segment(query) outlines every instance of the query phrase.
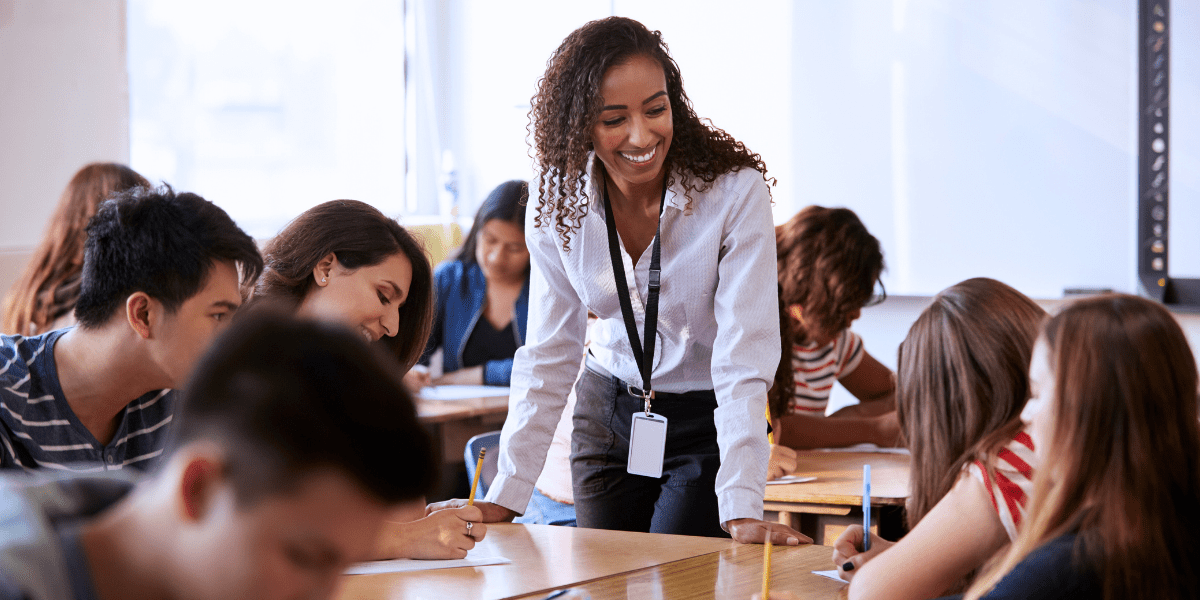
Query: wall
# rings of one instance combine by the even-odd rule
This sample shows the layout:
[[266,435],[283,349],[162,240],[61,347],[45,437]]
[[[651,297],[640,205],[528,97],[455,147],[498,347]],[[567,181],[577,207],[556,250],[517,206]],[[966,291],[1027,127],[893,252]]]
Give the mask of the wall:
[[[885,302],[877,306],[865,308],[860,319],[854,323],[853,328],[863,339],[865,347],[869,353],[894,371],[896,367],[897,350],[911,326],[930,301],[929,297],[907,296],[890,296]],[[1200,313],[1173,312],[1182,327],[1195,354],[1200,361]],[[841,385],[835,386],[829,408],[830,413],[848,404],[852,404],[856,401]],[[1066,301],[1060,300],[1038,300],[1039,305],[1051,312]]]
[[38,240],[65,184],[80,167],[92,161],[129,161],[128,77],[126,67],[124,0],[0,0],[0,141],[0,258],[0,294],[6,294]]

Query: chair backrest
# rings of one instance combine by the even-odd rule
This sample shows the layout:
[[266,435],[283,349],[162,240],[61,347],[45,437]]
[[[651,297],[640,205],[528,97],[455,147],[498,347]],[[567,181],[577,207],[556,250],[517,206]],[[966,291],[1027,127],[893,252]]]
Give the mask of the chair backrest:
[[477,500],[484,498],[491,483],[497,472],[497,460],[500,431],[494,431],[474,436],[469,439],[465,446],[464,455],[467,470],[468,486],[474,479],[478,456],[481,449],[487,448],[475,496]]

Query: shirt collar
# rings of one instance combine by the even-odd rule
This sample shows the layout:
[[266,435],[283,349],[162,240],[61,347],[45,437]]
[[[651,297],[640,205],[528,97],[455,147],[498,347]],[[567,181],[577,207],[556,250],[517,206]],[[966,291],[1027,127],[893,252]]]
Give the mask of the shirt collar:
[[[686,204],[686,198],[682,192],[682,188],[679,183],[680,176],[677,169],[674,173],[675,183],[667,189],[665,199],[665,206],[674,208],[680,211],[684,211]],[[598,160],[595,155],[595,150],[589,151],[586,164],[588,165],[585,174],[586,181],[585,185],[585,189],[589,190],[589,195],[594,198],[600,199],[600,191],[598,187],[597,178],[593,176],[595,172],[595,168]]]

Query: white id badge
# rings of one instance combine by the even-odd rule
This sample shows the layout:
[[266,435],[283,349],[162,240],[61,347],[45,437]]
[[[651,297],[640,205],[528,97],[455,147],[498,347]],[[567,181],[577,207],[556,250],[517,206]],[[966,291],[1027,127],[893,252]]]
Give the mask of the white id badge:
[[631,428],[627,471],[631,474],[657,478],[662,476],[667,425],[667,419],[659,414],[641,412],[632,414],[632,424]]

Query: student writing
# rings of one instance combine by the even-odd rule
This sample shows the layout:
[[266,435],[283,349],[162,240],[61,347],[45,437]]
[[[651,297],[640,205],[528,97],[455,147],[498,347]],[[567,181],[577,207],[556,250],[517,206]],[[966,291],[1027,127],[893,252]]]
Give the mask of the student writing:
[[416,368],[409,372],[410,385],[444,384],[509,385],[514,353],[524,342],[528,313],[529,289],[529,253],[525,243],[524,226],[528,188],[525,181],[507,181],[493,190],[480,207],[462,248],[454,259],[439,266],[435,273],[436,302],[433,328],[420,364],[428,366],[432,355],[438,348],[442,349],[442,376],[434,382],[418,374],[426,372]]
[[1200,435],[1195,357],[1174,317],[1161,305],[1135,296],[1112,295],[1076,301],[1046,323],[1030,364],[1035,396],[1024,414],[1045,467],[1038,471],[1027,518],[1015,543],[995,568],[976,581],[965,596],[992,600],[1012,598],[1200,599],[1200,552],[1195,551],[1195,535],[1200,525]]
[[[268,243],[264,252],[265,268],[251,301],[252,306],[275,305],[303,316],[336,322],[352,328],[367,340],[382,346],[401,364],[401,374],[418,359],[425,346],[433,315],[433,290],[431,267],[418,241],[402,226],[366,203],[352,200],[334,200],[315,206],[295,218]],[[436,512],[424,517],[420,508],[393,515],[379,540],[376,558],[462,558],[486,533],[479,510],[471,506]]]
[[833,562],[850,581],[849,598],[922,599],[963,588],[970,575],[1010,543],[1022,522],[1038,462],[1031,439],[1022,426],[1019,416],[1030,394],[1026,368],[1044,312],[1037,304],[1011,287],[992,279],[974,278],[941,291],[915,321],[899,350],[897,413],[912,455],[907,521],[911,531],[895,545],[873,535],[870,552],[861,553],[862,526],[851,526],[834,543]]
[[175,444],[159,470],[140,480],[96,474],[73,474],[61,480],[0,476],[0,600],[49,600],[191,598],[201,600],[237,598],[330,598],[349,564],[367,559],[384,520],[400,506],[417,504],[436,478],[432,442],[418,421],[411,398],[400,381],[395,362],[370,350],[357,332],[335,325],[293,321],[270,315],[252,315],[219,338],[197,368],[176,414]]
[[[900,436],[895,413],[893,373],[867,352],[860,337],[849,328],[864,306],[884,301],[884,295],[872,295],[885,265],[879,243],[850,209],[808,206],[776,229],[782,355],[769,396],[776,443],[772,448],[769,479],[785,475],[795,468],[795,454],[790,448],[838,447],[867,442],[883,446],[898,445]],[[860,401],[825,418],[825,412],[835,381],[840,383]]]
[[162,453],[173,416],[175,394],[169,390],[183,384],[196,360],[242,303],[242,289],[254,281],[263,264],[253,239],[240,230],[223,210],[195,194],[136,187],[103,204],[89,224],[79,298],[74,310],[79,325],[32,337],[0,336],[0,400],[6,408],[0,412],[0,468],[95,470],[129,468],[151,469]]

